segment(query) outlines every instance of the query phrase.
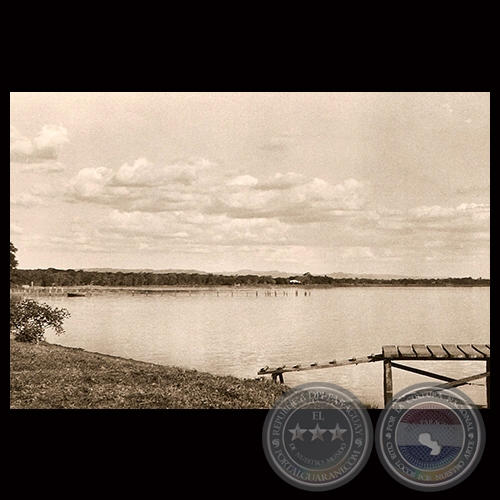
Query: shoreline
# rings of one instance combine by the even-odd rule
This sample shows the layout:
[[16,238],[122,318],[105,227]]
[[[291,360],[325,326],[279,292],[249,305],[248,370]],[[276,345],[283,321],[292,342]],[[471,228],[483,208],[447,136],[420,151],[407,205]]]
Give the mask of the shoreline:
[[27,296],[40,294],[45,295],[63,296],[68,293],[85,293],[89,295],[107,293],[129,293],[133,294],[164,293],[196,293],[221,292],[233,294],[264,291],[269,294],[295,292],[315,290],[343,288],[364,288],[369,287],[400,288],[490,288],[490,284],[472,284],[434,283],[424,284],[398,284],[376,283],[360,283],[358,284],[314,285],[252,285],[248,286],[218,285],[209,286],[171,285],[156,286],[152,285],[134,286],[100,286],[96,285],[66,286],[41,286],[10,288],[10,295],[23,295]]
[[28,344],[15,341],[10,338],[10,409],[80,409],[84,408],[117,409],[269,409],[288,387],[274,383],[267,379],[247,379],[230,376],[221,376],[182,367],[161,365],[49,343]]

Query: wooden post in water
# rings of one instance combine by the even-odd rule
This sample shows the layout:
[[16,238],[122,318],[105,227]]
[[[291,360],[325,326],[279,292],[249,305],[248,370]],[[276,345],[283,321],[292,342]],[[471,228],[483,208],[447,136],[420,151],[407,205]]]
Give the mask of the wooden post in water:
[[391,400],[393,396],[393,385],[392,378],[391,359],[384,359],[384,405],[386,406]]
[[490,376],[491,360],[487,358],[486,365],[486,371],[488,374],[486,377],[486,398],[487,408],[491,410],[490,381]]

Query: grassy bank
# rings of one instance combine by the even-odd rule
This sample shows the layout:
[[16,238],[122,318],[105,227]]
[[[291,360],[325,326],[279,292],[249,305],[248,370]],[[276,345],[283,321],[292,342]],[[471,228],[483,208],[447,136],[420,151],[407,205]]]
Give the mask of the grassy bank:
[[44,342],[36,345],[20,343],[10,339],[10,408],[110,408],[114,409],[219,408],[239,409],[246,408],[270,408],[286,388],[266,380],[241,379],[229,376],[218,376],[177,367],[163,366],[65,347]]

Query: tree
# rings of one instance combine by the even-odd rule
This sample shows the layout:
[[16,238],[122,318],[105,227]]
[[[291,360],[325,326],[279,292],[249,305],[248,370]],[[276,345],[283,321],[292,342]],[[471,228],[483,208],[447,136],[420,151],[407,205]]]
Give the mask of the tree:
[[17,248],[14,246],[12,242],[10,242],[10,282],[11,286],[16,284],[17,273],[15,272],[18,265],[18,262],[16,258],[15,253],[17,252]]
[[17,268],[18,264],[15,254],[16,253],[18,249],[14,246],[12,242],[10,242],[10,270],[11,272],[15,269]]
[[15,301],[11,300],[10,307],[10,331],[14,336],[15,340],[22,342],[35,343],[44,340],[44,333],[47,328],[53,328],[58,335],[64,333],[63,324],[64,319],[70,316],[70,312],[63,308],[53,308],[47,304],[31,300]]

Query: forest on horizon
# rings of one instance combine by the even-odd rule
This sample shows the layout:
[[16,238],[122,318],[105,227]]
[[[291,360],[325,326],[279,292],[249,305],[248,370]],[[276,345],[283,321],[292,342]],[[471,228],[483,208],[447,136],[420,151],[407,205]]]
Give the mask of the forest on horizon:
[[325,275],[314,275],[307,273],[285,277],[264,276],[251,274],[245,275],[232,275],[176,272],[168,273],[142,272],[108,272],[49,268],[47,269],[16,269],[11,274],[11,287],[34,286],[50,287],[99,286],[111,287],[116,286],[195,286],[246,286],[269,285],[290,285],[292,280],[294,285],[309,286],[373,286],[377,285],[390,286],[490,286],[490,278],[455,277],[443,278],[399,278],[395,279],[361,278],[335,278]]

